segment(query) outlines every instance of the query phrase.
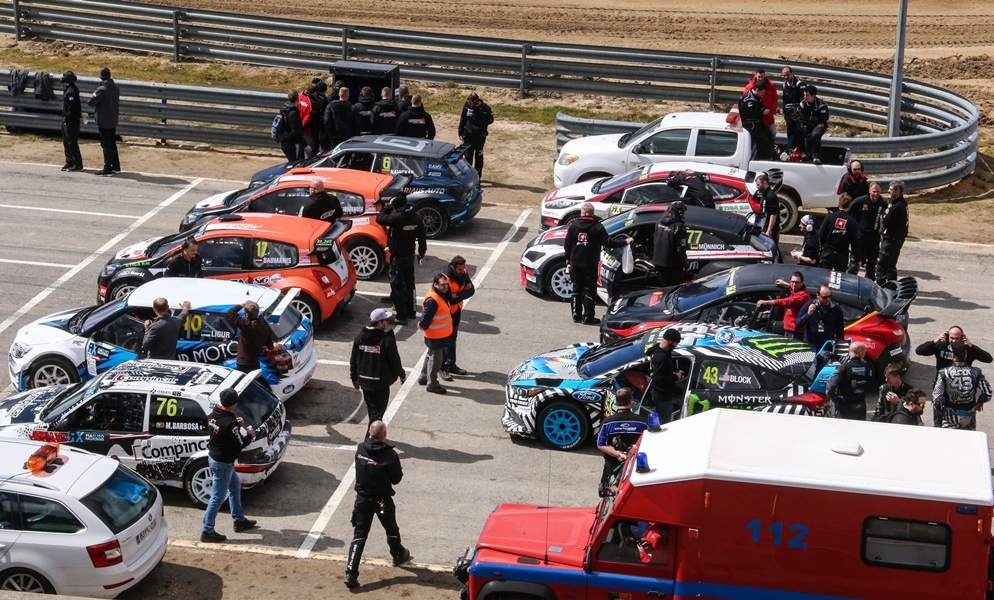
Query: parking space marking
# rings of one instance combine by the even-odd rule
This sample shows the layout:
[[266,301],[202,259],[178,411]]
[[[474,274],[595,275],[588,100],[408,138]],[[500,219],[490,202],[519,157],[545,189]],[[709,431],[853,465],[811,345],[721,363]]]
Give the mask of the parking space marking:
[[4,331],[34,307],[63,285],[100,256],[118,244],[130,234],[164,209],[193,189],[205,179],[198,178],[134,221],[127,229],[110,240],[82,261],[73,267],[52,284],[40,292],[9,317],[0,323],[0,334]]
[[0,208],[10,208],[15,209],[62,213],[101,216],[110,218],[137,219],[140,217],[133,215],[122,215],[118,214],[97,212],[77,210],[48,208],[42,207],[29,206],[6,204],[0,204]]
[[468,249],[473,250],[494,250],[494,247],[474,244],[467,244],[451,242],[441,242],[431,241],[431,246],[447,247]]
[[[346,361],[326,359],[318,359],[316,363],[321,364],[336,366],[342,366],[349,367],[351,362]],[[410,368],[405,368],[405,371],[410,372],[413,370]]]
[[54,263],[32,261],[8,259],[0,259],[0,263],[5,263],[21,265],[38,266],[52,267],[69,268],[75,266],[70,264]]
[[[296,553],[296,558],[307,558],[322,535],[331,518],[355,482],[355,465],[353,461],[329,500],[319,514],[314,524]],[[474,287],[479,288],[508,245],[533,210],[526,208],[505,235],[501,242],[495,247],[491,255],[473,280]],[[412,376],[403,384],[384,414],[383,421],[388,426],[415,385],[416,378]],[[413,368],[414,372],[420,373],[428,354],[426,348]],[[464,308],[473,298],[464,301]]]
[[333,450],[355,451],[356,447],[352,445],[347,445],[331,444],[316,442],[298,441],[291,438],[290,445],[295,446],[319,448]]

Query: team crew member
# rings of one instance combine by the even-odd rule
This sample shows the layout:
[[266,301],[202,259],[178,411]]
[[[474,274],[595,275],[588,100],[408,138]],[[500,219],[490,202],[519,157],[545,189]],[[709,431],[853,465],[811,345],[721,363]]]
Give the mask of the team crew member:
[[82,114],[79,90],[76,85],[77,77],[72,70],[66,70],[62,77],[64,88],[62,114],[62,133],[65,161],[62,171],[83,171],[83,163],[78,141]]
[[403,112],[398,119],[396,130],[396,135],[418,138],[435,139],[436,131],[433,121],[432,116],[423,108],[421,95],[417,94],[411,97],[411,107]]
[[771,144],[775,141],[776,133],[775,117],[778,110],[778,97],[775,84],[768,78],[764,69],[760,68],[754,74],[743,90],[745,93],[760,87],[763,91],[763,105],[765,109],[762,120],[762,124],[767,128]]
[[[967,347],[966,365],[971,366],[976,361],[987,363],[994,362],[994,356],[972,343],[959,326],[953,326],[932,340],[924,342],[916,348],[915,353],[920,356],[934,356],[936,361],[936,377],[944,369],[953,365],[952,345],[961,342]],[[942,413],[933,403],[933,423],[935,427],[942,427]]]
[[827,105],[817,97],[817,86],[808,84],[803,94],[804,98],[800,104],[801,116],[805,129],[805,135],[806,159],[811,161],[815,164],[821,164],[821,140],[826,130],[829,117],[829,110]]
[[850,266],[849,272],[854,274],[858,273],[858,267],[861,263],[865,269],[865,276],[871,280],[875,279],[876,269],[876,258],[879,253],[882,221],[886,206],[881,199],[881,189],[879,183],[875,182],[868,185],[868,195],[856,197],[851,207],[850,213],[857,221],[858,239]]
[[880,420],[886,418],[892,413],[899,409],[904,399],[912,389],[910,385],[903,381],[903,374],[905,370],[902,364],[890,363],[884,370],[885,383],[880,386],[878,398],[874,414],[874,420]]
[[804,278],[802,272],[793,272],[789,282],[779,279],[775,280],[776,285],[788,289],[788,296],[772,300],[757,300],[757,307],[770,306],[784,307],[784,312],[783,326],[785,335],[803,341],[805,333],[797,328],[796,321],[798,313],[803,306],[810,301],[811,297],[805,286]]
[[388,321],[394,314],[384,309],[374,309],[370,315],[369,324],[358,333],[354,340],[350,360],[350,378],[355,389],[360,389],[367,408],[370,423],[382,420],[389,402],[390,386],[399,378],[402,384],[407,380],[402,364],[393,330],[388,327]]
[[656,345],[650,356],[650,366],[651,370],[650,385],[652,401],[661,424],[670,422],[675,409],[674,400],[677,390],[677,381],[683,378],[683,371],[676,369],[672,355],[672,351],[681,340],[681,335],[678,330],[671,328],[664,331],[663,336],[663,341]]
[[341,87],[338,92],[338,97],[328,103],[323,116],[324,126],[331,141],[332,147],[359,134],[360,126],[358,112],[349,99],[350,93],[348,87]]
[[682,283],[684,276],[689,264],[687,257],[687,230],[684,220],[686,208],[682,201],[675,201],[663,213],[657,222],[654,231],[653,254],[652,259],[660,285],[665,287]]
[[297,103],[297,107],[301,120],[302,130],[305,140],[304,157],[309,158],[313,155],[314,147],[312,142],[314,129],[312,123],[317,119],[321,117],[314,112],[314,107],[311,96],[314,91],[313,83],[309,88],[302,93],[298,94]]
[[245,426],[242,417],[235,416],[234,411],[238,401],[238,394],[234,389],[226,388],[220,392],[220,400],[208,418],[209,437],[208,448],[208,464],[212,471],[211,496],[204,515],[200,542],[218,543],[227,540],[226,536],[215,531],[215,521],[221,505],[227,495],[231,515],[234,520],[234,532],[241,532],[255,528],[257,521],[246,518],[241,501],[241,484],[234,465],[241,451],[251,443],[255,436],[255,429],[250,425]]
[[423,302],[422,315],[417,328],[424,333],[424,340],[427,347],[427,357],[423,364],[422,371],[418,381],[419,385],[427,385],[426,390],[431,393],[445,394],[447,390],[438,383],[438,376],[442,366],[444,348],[451,345],[454,332],[448,278],[439,272],[434,278],[432,288],[427,292]]
[[679,190],[686,187],[686,198],[694,201],[694,203],[706,208],[715,208],[715,203],[713,195],[706,185],[709,180],[707,174],[698,173],[689,168],[682,171],[675,171],[667,177],[666,182],[670,187]]
[[387,443],[387,425],[381,421],[374,421],[369,426],[367,438],[357,446],[355,461],[355,488],[356,495],[352,517],[354,535],[349,548],[344,585],[350,589],[358,588],[358,568],[374,515],[378,518],[386,533],[387,540],[394,567],[412,560],[411,552],[402,545],[399,527],[396,521],[396,511],[393,486],[399,484],[403,476],[401,462],[393,446]]
[[94,113],[99,134],[104,164],[102,170],[95,175],[110,177],[121,172],[120,160],[116,143],[116,129],[119,123],[120,89],[111,77],[111,72],[109,68],[105,67],[100,70],[100,83],[88,100],[88,105],[94,107]]
[[866,420],[866,405],[865,398],[870,383],[874,377],[874,371],[872,363],[865,358],[866,350],[865,345],[861,342],[854,342],[850,345],[848,359],[837,369],[830,379],[827,388],[827,393],[836,402],[837,416],[842,419],[859,420]]
[[801,247],[790,252],[791,256],[797,259],[798,264],[802,265],[817,266],[820,255],[820,242],[819,233],[815,232],[813,216],[805,215],[800,218],[800,228],[804,235]]
[[961,341],[952,345],[953,360],[954,364],[939,371],[932,397],[934,406],[939,406],[943,419],[941,427],[959,429],[976,430],[976,411],[983,411],[983,404],[990,400],[992,394],[991,387],[979,367],[967,365],[968,350],[965,344]]
[[803,93],[807,86],[805,82],[794,75],[791,67],[784,66],[781,73],[784,79],[782,86],[783,111],[787,127],[787,151],[794,155],[796,151],[798,156],[804,149],[804,127],[800,112],[800,104],[803,99]]
[[838,189],[839,194],[845,194],[856,200],[868,194],[870,185],[863,171],[861,161],[857,160],[852,160],[847,166],[847,172],[841,179]]
[[566,266],[572,280],[573,288],[571,307],[574,322],[592,325],[601,322],[595,316],[595,302],[597,270],[602,247],[618,247],[632,242],[630,237],[623,241],[612,240],[595,214],[592,203],[584,202],[580,208],[581,216],[570,223],[564,243],[564,251],[566,258]]
[[381,99],[377,101],[373,108],[373,130],[375,134],[392,134],[396,133],[397,121],[400,113],[397,103],[393,98],[392,90],[388,87],[384,87],[381,91]]
[[621,388],[616,394],[616,409],[614,413],[602,421],[597,441],[597,447],[604,455],[605,462],[598,490],[599,496],[603,497],[609,495],[608,484],[610,477],[626,460],[630,449],[634,446],[642,432],[647,428],[647,421],[645,417],[632,411],[632,391],[627,388]]
[[897,273],[896,266],[904,243],[907,237],[909,228],[909,211],[907,202],[903,195],[905,184],[901,181],[894,181],[889,185],[890,205],[886,211],[882,221],[882,235],[876,280],[878,284],[882,285],[888,281],[897,279]]
[[324,182],[320,179],[316,179],[311,181],[309,188],[309,194],[308,203],[301,207],[300,216],[307,218],[323,220],[330,222],[334,222],[342,218],[344,213],[339,200],[336,196],[330,194],[325,191]]
[[450,345],[443,348],[443,365],[438,377],[446,381],[452,381],[451,375],[466,375],[467,371],[456,365],[456,347],[463,303],[475,294],[475,288],[469,276],[465,258],[457,255],[450,262],[442,271],[449,284],[449,295],[452,301],[450,307],[452,315],[453,332]]
[[420,263],[426,252],[426,234],[421,217],[408,202],[405,192],[400,192],[377,214],[376,222],[388,228],[388,244],[391,254],[389,274],[392,300],[394,304],[398,323],[403,325],[415,318],[415,257]]
[[886,422],[918,426],[923,425],[921,416],[923,412],[926,401],[926,396],[925,392],[916,388],[911,388],[901,402],[903,403],[892,413],[886,418]]
[[305,150],[308,146],[308,141],[304,134],[299,110],[297,104],[299,94],[295,89],[287,93],[287,101],[280,109],[283,121],[283,125],[277,133],[276,141],[280,143],[281,148],[287,160],[293,162],[304,158]]
[[756,148],[756,158],[760,160],[766,160],[774,158],[775,153],[773,139],[767,126],[763,124],[763,119],[771,113],[770,109],[765,107],[763,100],[766,92],[764,87],[754,87],[745,93],[738,102],[738,110],[744,128],[751,134],[753,143]]
[[191,307],[190,301],[184,301],[181,306],[182,310],[178,316],[174,317],[170,315],[168,300],[160,297],[154,300],[152,306],[156,318],[144,322],[145,332],[142,342],[142,350],[145,358],[156,359],[177,360],[177,345],[182,328]]
[[817,297],[806,303],[801,309],[795,322],[796,327],[795,332],[804,332],[804,341],[810,344],[817,353],[826,342],[832,340],[842,340],[844,336],[844,317],[840,306],[832,300],[831,289],[826,285],[821,285]]
[[459,138],[465,143],[470,145],[470,149],[467,153],[466,157],[470,165],[475,167],[479,176],[482,176],[484,158],[483,154],[489,125],[495,122],[491,108],[481,100],[477,92],[471,92],[468,97],[462,109],[458,130]]
[[[236,305],[229,308],[226,313],[226,318],[232,325],[240,330],[237,347],[236,358],[237,370],[247,373],[260,368],[260,355],[265,348],[278,351],[284,348],[282,344],[274,342],[272,331],[266,320],[259,315],[259,305],[255,302],[249,300],[240,305]],[[238,313],[242,310],[246,313],[244,317]]]
[[[780,204],[776,193],[770,185],[768,174],[764,172],[758,174],[755,179],[757,189],[753,196],[759,203],[759,211],[756,215],[756,223],[763,231],[769,237],[778,245],[780,233]],[[776,251],[779,255],[779,247]]]
[[359,135],[373,134],[373,111],[376,101],[373,95],[372,87],[364,86],[361,90],[358,100],[354,106],[359,120]]
[[169,260],[164,275],[166,277],[178,277],[203,278],[202,260],[198,252],[198,244],[196,240],[193,236],[186,237],[182,244],[182,251]]
[[821,252],[818,265],[823,268],[844,272],[848,269],[849,263],[850,250],[856,243],[856,222],[848,212],[851,206],[851,198],[843,194],[838,201],[838,209],[827,216],[819,231],[819,238],[821,245]]

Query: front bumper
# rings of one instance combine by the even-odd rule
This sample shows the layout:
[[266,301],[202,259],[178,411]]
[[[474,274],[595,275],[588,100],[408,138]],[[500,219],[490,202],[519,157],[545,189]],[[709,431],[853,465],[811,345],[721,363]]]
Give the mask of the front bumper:
[[506,385],[506,396],[504,412],[501,419],[504,430],[511,434],[531,438],[535,438],[536,406],[534,399],[515,393],[517,388],[511,385]]
[[542,285],[540,281],[540,276],[537,270],[526,266],[522,264],[520,267],[521,277],[521,285],[527,290],[540,294],[543,292]]

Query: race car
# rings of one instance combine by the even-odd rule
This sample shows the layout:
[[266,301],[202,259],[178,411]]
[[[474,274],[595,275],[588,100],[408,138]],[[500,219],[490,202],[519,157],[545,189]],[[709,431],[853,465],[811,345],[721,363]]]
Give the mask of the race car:
[[463,157],[468,145],[457,147],[447,142],[390,135],[367,135],[354,137],[340,144],[331,151],[311,158],[268,168],[253,175],[249,186],[262,185],[293,167],[337,167],[396,176],[405,175],[412,179],[404,188],[409,200],[422,217],[428,238],[439,238],[451,227],[461,226],[474,217],[482,208],[482,190],[477,172]]
[[[682,199],[689,204],[700,204],[684,185],[672,186],[666,182],[671,174],[689,169],[702,176],[706,181],[705,186],[713,199],[716,209],[744,215],[759,211],[759,204],[751,195],[756,191],[755,178],[758,173],[725,166],[688,162],[662,162],[644,166],[618,175],[587,180],[551,191],[542,201],[541,230],[567,224],[580,216],[580,204],[587,201],[593,205],[595,215],[604,218],[631,210],[641,205]],[[769,174],[772,186],[776,191],[782,183],[782,172],[774,169]]]
[[341,241],[353,264],[358,278],[364,280],[373,278],[385,269],[387,262],[387,237],[385,228],[375,222],[379,201],[390,198],[409,184],[410,178],[406,176],[394,176],[366,173],[348,169],[326,168],[314,169],[296,167],[264,186],[220,193],[200,201],[184,216],[179,228],[181,232],[195,229],[222,215],[244,212],[295,215],[300,216],[309,200],[309,186],[316,180],[322,180],[326,192],[337,197],[343,209],[343,220],[351,221],[352,227],[342,235]]
[[[842,345],[816,357],[810,346],[802,342],[765,332],[703,324],[678,323],[671,326],[681,332],[682,339],[672,354],[678,366],[686,375],[679,383],[679,417],[686,417],[711,408],[755,409],[818,416],[834,416],[832,404],[825,392],[828,381],[838,365],[836,357],[847,350]],[[604,417],[614,412],[616,390],[630,388],[636,400],[636,410],[648,413],[645,403],[649,392],[650,358],[647,352],[661,342],[664,328],[657,328],[644,333],[601,345],[580,343],[543,354],[523,362],[509,373],[506,388],[506,401],[502,421],[505,431],[513,435],[538,439],[548,447],[561,450],[575,449],[596,434]]]
[[[744,216],[688,205],[685,220],[688,232],[690,270],[688,274],[692,277],[700,277],[739,265],[779,260],[774,241],[760,232]],[[610,290],[598,288],[598,294],[606,304],[611,296],[636,289],[655,286],[657,282],[655,270],[651,263],[654,227],[663,211],[667,210],[669,203],[643,206],[605,220],[603,224],[610,236],[631,237],[635,240],[631,246],[636,267],[630,275],[617,270],[621,263],[617,258],[621,250],[602,251],[601,280],[610,274]],[[563,248],[568,227],[562,226],[542,233],[528,244],[520,259],[521,283],[527,290],[562,300],[569,300],[572,292],[572,283],[566,268],[566,259]]]
[[911,346],[907,328],[909,307],[917,295],[917,281],[912,277],[901,278],[890,287],[883,288],[866,278],[815,267],[778,264],[757,264],[730,269],[684,285],[629,294],[612,303],[602,321],[600,338],[605,342],[617,340],[677,321],[709,323],[726,326],[736,326],[779,334],[783,333],[783,309],[779,307],[756,307],[756,301],[784,297],[785,291],[774,283],[778,279],[788,281],[795,270],[803,275],[807,290],[814,296],[821,284],[832,288],[832,299],[841,306],[846,323],[845,338],[866,343],[868,357],[874,361],[879,379],[888,362],[907,362]]

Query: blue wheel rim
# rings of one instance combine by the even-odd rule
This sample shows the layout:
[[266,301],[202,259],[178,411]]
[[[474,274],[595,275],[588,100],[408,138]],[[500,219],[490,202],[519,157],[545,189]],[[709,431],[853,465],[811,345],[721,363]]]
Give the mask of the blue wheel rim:
[[571,411],[564,409],[556,409],[548,413],[543,423],[543,430],[547,438],[556,445],[563,447],[570,446],[578,441],[581,431],[581,424],[579,418]]

